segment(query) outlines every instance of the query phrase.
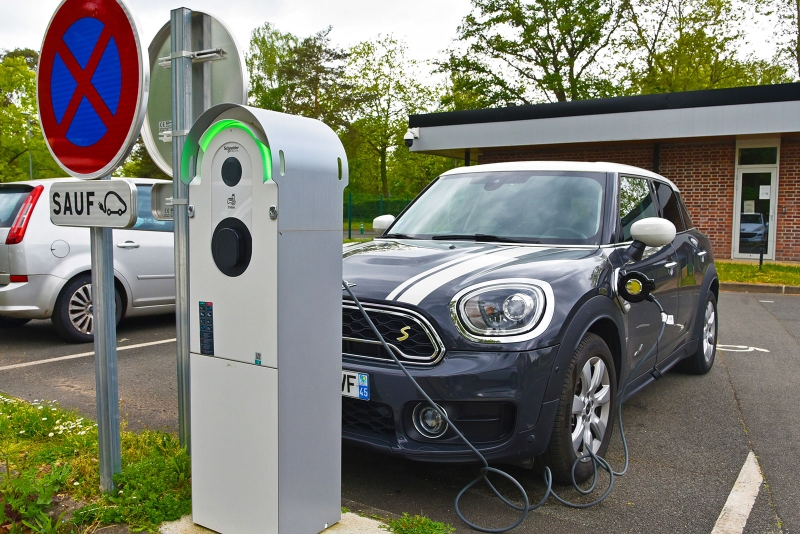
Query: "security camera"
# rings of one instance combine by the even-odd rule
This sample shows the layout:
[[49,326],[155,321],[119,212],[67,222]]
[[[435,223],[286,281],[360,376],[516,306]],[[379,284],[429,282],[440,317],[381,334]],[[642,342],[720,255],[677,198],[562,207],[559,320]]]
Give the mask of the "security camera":
[[410,148],[413,144],[414,140],[414,135],[409,129],[404,136],[404,141],[406,146]]
[[410,148],[413,144],[414,140],[415,139],[419,138],[419,128],[409,128],[404,136],[404,141],[406,146]]

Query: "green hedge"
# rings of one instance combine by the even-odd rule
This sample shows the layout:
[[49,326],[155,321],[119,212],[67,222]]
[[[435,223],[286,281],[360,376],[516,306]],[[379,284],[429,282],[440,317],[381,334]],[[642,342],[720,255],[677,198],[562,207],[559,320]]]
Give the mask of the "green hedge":
[[[386,214],[390,214],[396,216],[410,203],[411,199],[407,198],[356,197],[355,197],[352,198],[352,221],[371,222],[376,217]],[[343,206],[343,220],[348,222],[349,205],[347,193],[345,195]]]

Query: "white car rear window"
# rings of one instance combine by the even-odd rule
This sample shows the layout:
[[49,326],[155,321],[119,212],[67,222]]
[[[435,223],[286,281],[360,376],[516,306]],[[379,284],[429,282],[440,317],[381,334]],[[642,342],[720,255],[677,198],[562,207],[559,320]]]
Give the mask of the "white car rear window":
[[28,186],[15,186],[4,186],[0,187],[0,228],[10,228],[12,225],[22,205],[32,189]]

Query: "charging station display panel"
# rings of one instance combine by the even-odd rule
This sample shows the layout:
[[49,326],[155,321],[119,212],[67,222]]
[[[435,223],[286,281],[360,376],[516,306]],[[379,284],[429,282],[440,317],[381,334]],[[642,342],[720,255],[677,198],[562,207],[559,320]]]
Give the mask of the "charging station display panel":
[[191,282],[190,352],[277,368],[276,343],[276,266],[277,223],[269,218],[269,207],[277,204],[277,185],[269,179],[270,153],[257,131],[238,121],[222,121],[207,131],[202,140],[197,165],[198,174],[189,185],[191,202],[199,215],[190,220],[190,260],[192,267]]

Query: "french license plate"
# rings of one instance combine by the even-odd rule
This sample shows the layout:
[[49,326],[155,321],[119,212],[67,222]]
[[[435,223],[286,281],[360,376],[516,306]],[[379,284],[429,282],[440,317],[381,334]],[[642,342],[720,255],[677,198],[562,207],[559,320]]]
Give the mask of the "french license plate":
[[370,400],[370,392],[369,375],[366,373],[359,373],[342,369],[342,396],[347,397],[364,400]]

